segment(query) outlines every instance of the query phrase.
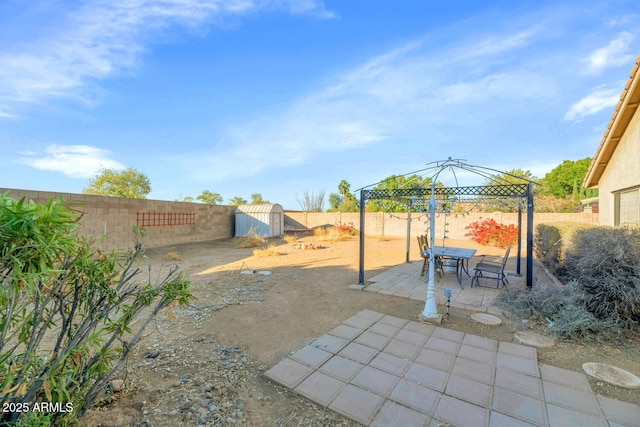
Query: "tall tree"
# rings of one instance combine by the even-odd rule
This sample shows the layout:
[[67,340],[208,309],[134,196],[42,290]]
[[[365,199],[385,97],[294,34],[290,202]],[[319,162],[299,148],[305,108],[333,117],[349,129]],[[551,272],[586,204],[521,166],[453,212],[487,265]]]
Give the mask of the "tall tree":
[[196,199],[201,201],[206,204],[213,204],[215,205],[220,204],[223,202],[223,198],[220,194],[216,193],[212,193],[212,192],[208,190],[204,190],[200,195],[196,197]]
[[346,180],[342,180],[338,185],[338,194],[332,192],[329,196],[330,209],[327,211],[340,212],[359,212],[359,205],[355,196],[350,191],[350,184]]
[[229,200],[229,204],[232,206],[237,206],[245,204],[247,204],[247,200],[241,197],[237,196],[236,196]]
[[498,174],[492,176],[485,181],[484,185],[490,186],[494,185],[517,184],[526,184],[531,181],[538,181],[538,178],[537,178],[531,174],[530,170],[524,170],[517,168]]
[[120,171],[116,169],[102,169],[94,178],[90,179],[88,186],[81,191],[86,194],[143,199],[151,192],[151,184],[149,178],[144,174],[130,167],[124,170]]
[[596,196],[597,192],[593,190],[587,190],[582,185],[592,159],[588,157],[577,161],[566,160],[555,168],[550,172],[546,174],[542,181],[543,185],[543,192],[561,198],[570,198],[577,199]]
[[182,195],[179,199],[175,199],[176,202],[184,202],[189,203],[193,202],[193,197],[189,196],[186,196],[182,197]]
[[296,194],[296,199],[298,203],[303,211],[312,212],[322,212],[324,209],[324,191],[320,191],[316,194],[313,190],[312,192],[306,191],[301,197]]
[[262,195],[259,193],[254,193],[252,194],[251,195],[251,204],[268,204],[271,203],[267,200],[263,199]]

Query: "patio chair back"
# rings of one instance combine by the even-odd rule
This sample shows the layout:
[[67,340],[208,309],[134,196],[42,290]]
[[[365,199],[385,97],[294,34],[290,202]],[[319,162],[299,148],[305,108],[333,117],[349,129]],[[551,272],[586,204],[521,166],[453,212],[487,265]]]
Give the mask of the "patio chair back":
[[496,288],[500,287],[501,282],[504,288],[509,284],[504,270],[511,250],[511,246],[507,246],[504,256],[501,262],[493,262],[482,259],[476,264],[474,275],[471,282],[472,288],[476,283],[476,286],[480,286],[480,278],[496,279]]

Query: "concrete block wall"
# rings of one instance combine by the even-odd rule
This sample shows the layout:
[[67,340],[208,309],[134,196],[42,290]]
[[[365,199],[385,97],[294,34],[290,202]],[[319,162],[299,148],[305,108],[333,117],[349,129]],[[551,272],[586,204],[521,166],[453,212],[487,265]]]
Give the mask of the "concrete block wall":
[[[469,238],[464,236],[469,230],[464,228],[474,222],[492,218],[498,223],[518,225],[518,213],[510,213],[494,212],[488,213],[472,212],[464,215],[460,214],[440,215],[436,217],[435,235],[438,240],[444,237],[446,228],[448,238],[462,240]],[[323,226],[332,226],[339,222],[343,224],[353,223],[356,229],[360,229],[360,213],[342,213],[338,212],[328,213],[289,211],[285,211],[285,226],[296,226],[312,229]],[[402,237],[407,236],[407,213],[366,212],[365,217],[365,234],[375,236]],[[598,213],[534,213],[534,231],[536,224],[567,221],[598,225]],[[415,236],[426,233],[429,219],[425,213],[411,213],[411,235]],[[526,234],[526,213],[522,214],[522,227],[523,239]]]
[[67,201],[75,203],[72,207],[82,213],[80,234],[95,237],[97,245],[105,250],[122,250],[132,246],[133,236],[132,227],[137,224],[138,213],[146,212],[173,213],[195,213],[193,224],[183,225],[145,226],[146,233],[143,240],[146,247],[153,247],[197,241],[205,241],[232,237],[235,223],[235,206],[212,205],[143,199],[135,199],[77,194],[0,188],[0,194],[8,193],[10,197],[18,199],[24,197],[40,204],[52,198],[57,199],[61,197]]

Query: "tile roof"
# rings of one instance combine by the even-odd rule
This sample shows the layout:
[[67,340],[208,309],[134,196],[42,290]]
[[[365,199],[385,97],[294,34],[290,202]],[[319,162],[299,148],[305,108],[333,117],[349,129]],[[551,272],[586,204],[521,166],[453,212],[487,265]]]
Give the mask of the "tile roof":
[[640,55],[636,58],[636,62],[630,72],[630,76],[626,83],[611,119],[591,163],[583,184],[587,188],[597,187],[599,180],[608,164],[618,144],[640,103]]

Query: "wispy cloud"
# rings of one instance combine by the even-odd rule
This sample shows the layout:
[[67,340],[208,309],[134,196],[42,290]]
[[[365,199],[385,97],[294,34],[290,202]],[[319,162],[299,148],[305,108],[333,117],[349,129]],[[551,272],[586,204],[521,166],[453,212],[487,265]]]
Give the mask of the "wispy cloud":
[[103,168],[112,169],[124,169],[124,165],[110,158],[111,153],[107,150],[85,145],[70,145],[66,146],[58,145],[50,145],[41,153],[31,151],[27,152],[21,152],[22,156],[17,160],[21,163],[36,169],[58,172],[73,178],[90,178],[94,176]]
[[324,18],[335,18],[334,14],[326,8],[321,0],[281,0],[277,1],[263,0],[125,0],[116,2],[108,1],[87,2],[67,13],[60,22],[48,22],[43,36],[13,44],[15,51],[8,44],[0,53],[0,117],[11,117],[17,105],[40,102],[51,97],[73,97],[79,99],[87,99],[81,90],[88,80],[99,80],[133,68],[138,64],[152,34],[176,25],[195,27],[205,23],[220,22],[229,17],[276,9],[289,13]]
[[599,72],[607,68],[621,66],[629,63],[634,57],[630,50],[630,47],[635,37],[629,32],[622,32],[614,39],[609,42],[606,46],[596,49],[587,57],[586,61],[588,66],[588,70],[592,72]]
[[619,100],[620,89],[596,89],[588,95],[572,105],[563,118],[568,121],[579,121],[587,116],[595,114],[605,109],[609,109],[615,106]]
[[[500,53],[523,48],[533,42],[534,31],[521,31],[513,34],[492,35],[462,47],[458,45],[435,51],[423,40],[417,40],[365,61],[359,66],[346,70],[322,87],[291,102],[289,106],[246,122],[230,125],[209,155],[200,155],[198,159],[187,159],[184,164],[199,165],[188,169],[200,179],[207,180],[252,175],[271,169],[288,167],[312,162],[313,158],[324,153],[337,153],[392,141],[409,130],[437,122],[446,108],[465,112],[482,102],[487,106],[482,110],[501,109],[505,99],[544,98],[547,88],[554,86],[532,72],[523,72],[517,67],[502,67],[502,72],[493,74],[491,64],[499,60]],[[480,61],[483,65],[482,70],[477,66]]]

